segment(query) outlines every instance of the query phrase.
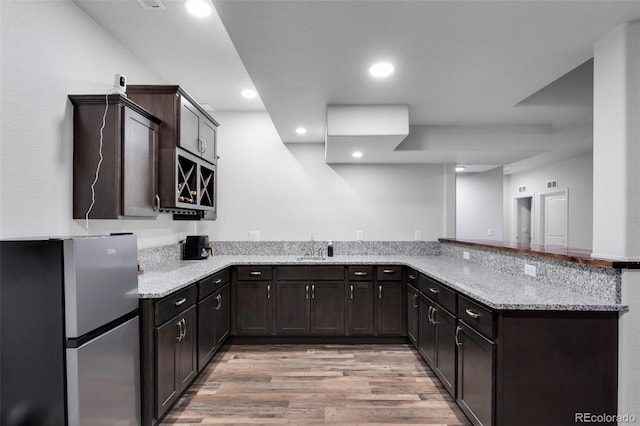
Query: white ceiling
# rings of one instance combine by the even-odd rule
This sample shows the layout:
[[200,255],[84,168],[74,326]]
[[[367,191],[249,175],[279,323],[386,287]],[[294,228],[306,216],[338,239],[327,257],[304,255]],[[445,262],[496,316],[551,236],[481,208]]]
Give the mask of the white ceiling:
[[[619,24],[640,18],[640,1],[530,1],[522,0],[500,1],[360,1],[344,0],[322,1],[245,1],[214,0],[218,15],[199,21],[187,16],[180,0],[163,0],[167,11],[144,12],[136,1],[75,0],[79,6],[168,82],[180,84],[199,101],[212,105],[216,110],[254,110],[266,107],[284,143],[324,142],[326,127],[326,105],[408,104],[410,136],[394,150],[371,150],[360,160],[351,159],[349,146],[327,147],[344,151],[341,162],[449,162],[502,165],[538,157],[552,162],[555,150],[567,156],[591,150],[589,137],[562,146],[560,138],[529,140],[532,125],[554,129],[590,122],[592,114],[592,68],[593,44]],[[441,130],[461,128],[463,137],[474,128],[485,138],[455,137],[456,144],[419,138]],[[397,71],[388,79],[375,81],[366,74],[371,62],[382,59],[394,62]],[[491,134],[502,135],[520,127],[524,130],[524,139],[515,134],[513,146],[491,143]],[[255,85],[261,100],[248,101],[239,96],[240,89]],[[305,136],[294,133],[299,125],[309,129]]]

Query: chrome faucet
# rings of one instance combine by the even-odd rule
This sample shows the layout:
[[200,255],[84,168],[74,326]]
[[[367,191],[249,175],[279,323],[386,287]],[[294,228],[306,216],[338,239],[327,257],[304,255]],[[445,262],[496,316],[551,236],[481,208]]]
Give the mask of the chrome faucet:
[[312,233],[311,238],[311,239],[309,243],[309,252],[304,255],[313,258],[323,258],[323,251],[321,247],[318,247],[313,235]]

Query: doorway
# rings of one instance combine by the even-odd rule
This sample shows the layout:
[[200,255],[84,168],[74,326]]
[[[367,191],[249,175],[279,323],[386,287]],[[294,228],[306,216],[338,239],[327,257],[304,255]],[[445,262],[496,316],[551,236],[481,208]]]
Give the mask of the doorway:
[[515,198],[515,213],[516,217],[515,224],[515,230],[514,234],[516,243],[521,244],[531,244],[532,240],[532,215],[533,197],[531,196]]

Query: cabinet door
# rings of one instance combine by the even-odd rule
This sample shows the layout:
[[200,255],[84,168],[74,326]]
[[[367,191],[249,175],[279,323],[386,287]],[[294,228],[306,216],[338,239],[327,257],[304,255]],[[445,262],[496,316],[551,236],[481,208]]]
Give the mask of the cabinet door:
[[311,295],[311,284],[307,282],[299,282],[287,281],[277,283],[277,297],[276,334],[281,335],[304,335],[309,333],[309,302]]
[[238,282],[236,290],[237,298],[236,325],[238,335],[270,335],[272,332],[272,293],[271,282]]
[[146,216],[155,217],[157,212],[157,152],[158,136],[156,128],[152,122],[129,108],[123,108],[123,115],[124,131],[122,171],[124,178],[122,182],[122,215],[127,216],[135,216],[142,217]]
[[176,360],[178,341],[181,330],[180,321],[181,317],[175,317],[161,326],[155,329],[155,352],[156,356],[155,363],[155,370],[156,384],[155,388],[156,414],[156,418],[160,417],[176,399],[179,393],[179,389],[177,381],[177,365]]
[[374,335],[374,287],[373,282],[357,282],[353,281],[349,282],[348,309],[348,335]]
[[202,154],[203,159],[208,161],[213,164],[215,164],[217,160],[216,155],[216,126],[204,117],[201,117],[200,125],[199,130],[199,136],[201,140]]
[[377,335],[406,335],[406,314],[405,287],[402,282],[378,282],[376,285],[375,295],[377,303]]
[[416,348],[418,347],[419,313],[419,302],[418,291],[413,287],[407,284],[407,333],[409,338]]
[[182,322],[182,338],[178,341],[177,356],[177,362],[178,384],[179,392],[183,391],[195,377],[197,373],[197,351],[196,324],[197,318],[195,305],[179,315]]
[[310,317],[310,333],[316,335],[345,335],[345,312],[344,289],[344,282],[311,282]]
[[458,343],[458,353],[457,366],[458,378],[457,401],[459,405],[472,422],[477,425],[493,425],[494,389],[494,369],[495,343],[487,339],[459,320],[456,335]]
[[196,108],[185,98],[181,97],[180,131],[180,147],[196,155],[200,156],[201,152],[201,144],[199,140],[199,130],[200,114]]
[[217,303],[216,294],[212,294],[207,297],[198,303],[198,371],[201,371],[214,354],[216,347],[216,311]]
[[419,352],[428,365],[433,368],[435,365],[435,340],[436,342],[435,328],[430,321],[433,304],[425,297],[423,296],[419,298],[419,333],[418,348]]
[[456,369],[456,347],[455,343],[456,319],[453,315],[436,304],[432,316],[435,323],[435,339],[436,343],[435,348],[435,357],[436,363],[434,371],[451,396],[455,398],[456,383],[455,379]]
[[219,350],[226,340],[230,333],[231,308],[230,289],[230,285],[227,284],[215,294],[216,302],[217,304],[215,310],[215,351]]

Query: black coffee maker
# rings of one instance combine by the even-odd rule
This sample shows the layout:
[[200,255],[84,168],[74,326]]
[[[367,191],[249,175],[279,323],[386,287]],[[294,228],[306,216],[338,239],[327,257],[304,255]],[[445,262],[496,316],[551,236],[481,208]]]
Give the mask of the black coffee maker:
[[187,236],[185,241],[183,253],[183,260],[197,260],[204,259],[208,258],[211,254],[211,250],[209,242],[209,237],[206,235],[197,235],[193,236]]

